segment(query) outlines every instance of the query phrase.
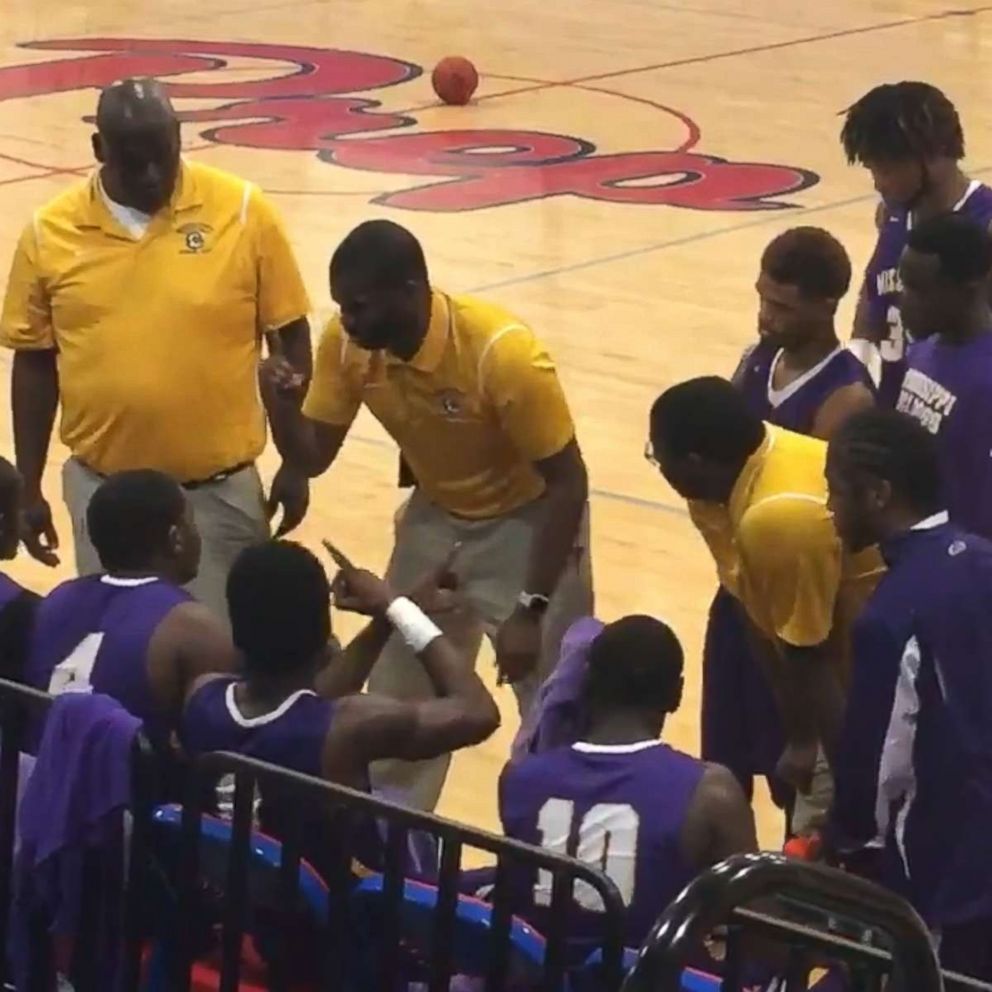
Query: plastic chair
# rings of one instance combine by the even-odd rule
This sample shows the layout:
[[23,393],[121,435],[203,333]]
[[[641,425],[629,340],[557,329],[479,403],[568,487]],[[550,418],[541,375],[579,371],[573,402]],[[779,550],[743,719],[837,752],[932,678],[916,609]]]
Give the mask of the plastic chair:
[[[285,909],[279,895],[279,868],[283,847],[278,841],[258,831],[253,831],[249,841],[247,901],[250,908],[245,936],[255,936],[258,912],[270,908]],[[200,826],[199,877],[211,889],[222,895],[227,877],[227,864],[232,838],[231,823],[215,816],[203,813]],[[176,893],[174,882],[180,857],[182,830],[182,807],[176,803],[155,808],[152,815],[152,848],[163,872],[167,892]],[[306,919],[317,930],[327,925],[328,916],[328,887],[309,863],[301,859],[298,871],[297,899],[289,911]],[[154,937],[147,958],[145,992],[162,992],[169,987],[168,964],[178,923],[175,919],[175,898],[170,907],[167,901],[165,918]],[[264,968],[250,941],[246,938],[241,987],[247,990],[264,984]],[[193,989],[218,988],[216,964],[202,957],[194,968]],[[181,921],[183,926],[200,925],[208,933],[219,920],[207,912],[202,921]]]
[[[401,975],[405,981],[413,983],[426,980],[426,968],[433,942],[434,916],[438,901],[438,887],[422,882],[405,879],[399,917],[400,939],[405,958],[401,958]],[[487,971],[490,933],[492,928],[492,910],[488,903],[468,895],[459,895],[456,901],[451,968],[453,976],[482,977]],[[510,925],[507,987],[536,987],[542,979],[546,940],[529,924],[518,917],[513,917]],[[380,932],[383,907],[383,876],[375,875],[360,882],[350,896],[356,920],[360,920],[373,948],[376,935]]]

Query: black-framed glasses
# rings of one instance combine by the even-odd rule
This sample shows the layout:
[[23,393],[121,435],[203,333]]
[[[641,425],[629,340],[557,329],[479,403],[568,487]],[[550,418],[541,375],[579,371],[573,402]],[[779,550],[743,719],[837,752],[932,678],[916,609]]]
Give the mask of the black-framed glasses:
[[657,469],[660,469],[660,464],[655,454],[651,440],[650,439],[646,441],[644,451],[644,456],[648,463]]

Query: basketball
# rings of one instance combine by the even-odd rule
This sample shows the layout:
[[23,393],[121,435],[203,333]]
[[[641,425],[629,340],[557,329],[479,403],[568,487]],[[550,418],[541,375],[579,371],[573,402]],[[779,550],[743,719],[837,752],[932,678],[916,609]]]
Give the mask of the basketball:
[[448,56],[438,62],[432,73],[432,83],[434,91],[443,102],[450,105],[464,105],[469,102],[478,85],[478,73],[472,62],[461,56]]

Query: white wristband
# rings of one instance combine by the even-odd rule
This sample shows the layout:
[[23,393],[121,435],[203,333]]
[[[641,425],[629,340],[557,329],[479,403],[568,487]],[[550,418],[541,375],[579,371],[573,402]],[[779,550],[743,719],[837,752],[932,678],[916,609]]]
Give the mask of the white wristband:
[[407,598],[399,597],[390,604],[386,611],[386,618],[411,650],[419,656],[433,641],[442,636],[442,632],[416,604]]

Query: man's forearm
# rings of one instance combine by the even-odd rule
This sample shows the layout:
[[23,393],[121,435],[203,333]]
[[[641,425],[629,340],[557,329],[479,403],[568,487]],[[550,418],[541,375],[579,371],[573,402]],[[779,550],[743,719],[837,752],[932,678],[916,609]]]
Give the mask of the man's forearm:
[[571,554],[575,551],[576,541],[588,500],[588,484],[583,466],[581,478],[549,485],[544,498],[543,517],[532,541],[524,591],[551,597]]
[[308,387],[312,376],[313,364],[312,344],[308,319],[303,317],[282,328],[277,332],[280,338],[283,354],[293,367],[303,378],[303,388]]
[[273,395],[270,389],[262,395],[267,414],[274,444],[283,460],[289,467],[303,475],[309,476],[311,464],[313,460],[313,445],[312,432],[306,419],[299,407],[289,398]]
[[372,620],[341,652],[331,659],[329,663],[318,675],[315,681],[315,690],[323,697],[330,699],[361,692],[371,671],[393,633],[393,628],[383,616]]
[[54,350],[37,351],[17,351],[14,356],[11,388],[14,441],[17,466],[24,480],[28,497],[39,494],[59,397],[59,387],[56,354]]

